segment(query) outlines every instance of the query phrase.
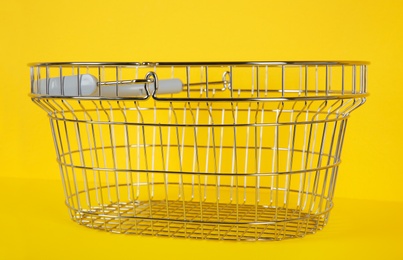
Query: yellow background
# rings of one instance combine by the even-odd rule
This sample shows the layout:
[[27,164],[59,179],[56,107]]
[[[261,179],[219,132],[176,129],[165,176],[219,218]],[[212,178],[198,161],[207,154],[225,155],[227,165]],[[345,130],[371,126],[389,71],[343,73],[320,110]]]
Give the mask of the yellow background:
[[[29,259],[86,258],[136,257],[178,259],[250,258],[255,257],[285,259],[293,257],[317,259],[334,257],[376,259],[381,256],[391,259],[403,259],[401,218],[403,211],[403,131],[402,127],[403,73],[403,0],[368,1],[360,0],[321,1],[317,0],[274,1],[253,0],[213,1],[96,1],[72,0],[44,1],[13,0],[0,2],[0,118],[1,122],[0,133],[0,259],[24,258]],[[26,64],[30,62],[55,61],[201,61],[232,60],[370,60],[368,87],[371,95],[365,105],[353,113],[348,126],[336,192],[335,206],[328,226],[317,234],[301,239],[271,243],[237,243],[114,235],[81,227],[70,221],[63,204],[62,191],[48,121],[44,112],[29,100],[29,70]]]

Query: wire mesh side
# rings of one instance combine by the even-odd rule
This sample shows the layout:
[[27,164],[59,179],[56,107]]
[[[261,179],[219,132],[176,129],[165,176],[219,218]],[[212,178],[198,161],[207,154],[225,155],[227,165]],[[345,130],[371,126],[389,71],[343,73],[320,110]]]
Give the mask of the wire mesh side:
[[92,101],[37,98],[33,100],[49,113],[67,204],[72,218],[80,224],[113,232],[211,239],[250,240],[276,240],[303,236],[321,229],[326,223],[331,209],[346,124],[349,112],[362,104],[362,99],[325,101],[224,103],[206,102],[176,102],[168,103],[153,101]]

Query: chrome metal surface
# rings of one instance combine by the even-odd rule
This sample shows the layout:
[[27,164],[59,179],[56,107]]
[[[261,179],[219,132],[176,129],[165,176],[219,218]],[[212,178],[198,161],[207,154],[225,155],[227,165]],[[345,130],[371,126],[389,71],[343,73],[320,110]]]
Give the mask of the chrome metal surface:
[[[300,237],[314,233],[326,225],[331,211],[346,126],[350,113],[366,101],[367,63],[357,62],[207,62],[201,63],[53,63],[33,64],[31,70],[31,99],[46,112],[49,117],[67,206],[72,219],[81,225],[117,233],[219,240],[277,240]],[[76,75],[78,80],[82,74],[91,74],[97,81],[97,86],[112,87],[116,96],[104,96],[101,92],[88,97],[81,91],[75,96],[39,94],[39,81],[46,79],[46,93],[50,93],[49,78],[59,78],[63,90],[63,77]],[[160,80],[181,79],[182,92],[161,94]],[[144,96],[119,96],[123,87],[135,83],[144,85]]]
[[246,65],[244,66],[261,65],[273,66],[284,65],[322,65],[369,65],[369,62],[365,61],[252,61],[248,62],[242,61],[228,61],[206,62],[201,61],[197,62],[45,62],[31,63],[27,65],[32,66],[68,66],[66,67],[75,66],[144,66],[148,67],[153,66],[229,66],[227,65],[239,66]]

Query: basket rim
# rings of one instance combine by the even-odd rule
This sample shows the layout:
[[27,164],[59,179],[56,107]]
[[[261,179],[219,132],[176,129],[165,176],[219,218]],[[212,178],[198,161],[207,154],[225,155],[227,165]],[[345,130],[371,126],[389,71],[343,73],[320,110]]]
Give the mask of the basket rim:
[[345,65],[368,65],[371,63],[367,61],[357,61],[342,60],[338,61],[209,61],[187,62],[183,61],[175,62],[76,62],[38,62],[28,63],[27,65],[32,67],[51,66],[118,66],[128,66],[143,67],[166,66],[255,66],[282,66],[286,65],[313,66]]

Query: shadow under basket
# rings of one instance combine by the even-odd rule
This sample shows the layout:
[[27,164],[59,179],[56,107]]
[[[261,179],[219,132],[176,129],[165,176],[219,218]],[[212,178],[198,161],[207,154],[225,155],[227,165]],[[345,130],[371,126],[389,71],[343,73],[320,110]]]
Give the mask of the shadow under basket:
[[366,101],[367,63],[363,62],[257,62],[95,63],[47,63],[31,65],[31,99],[48,113],[67,206],[72,219],[81,225],[116,233],[201,239],[248,241],[273,240],[302,237],[320,230],[327,224],[331,210],[346,127],[350,113]]

